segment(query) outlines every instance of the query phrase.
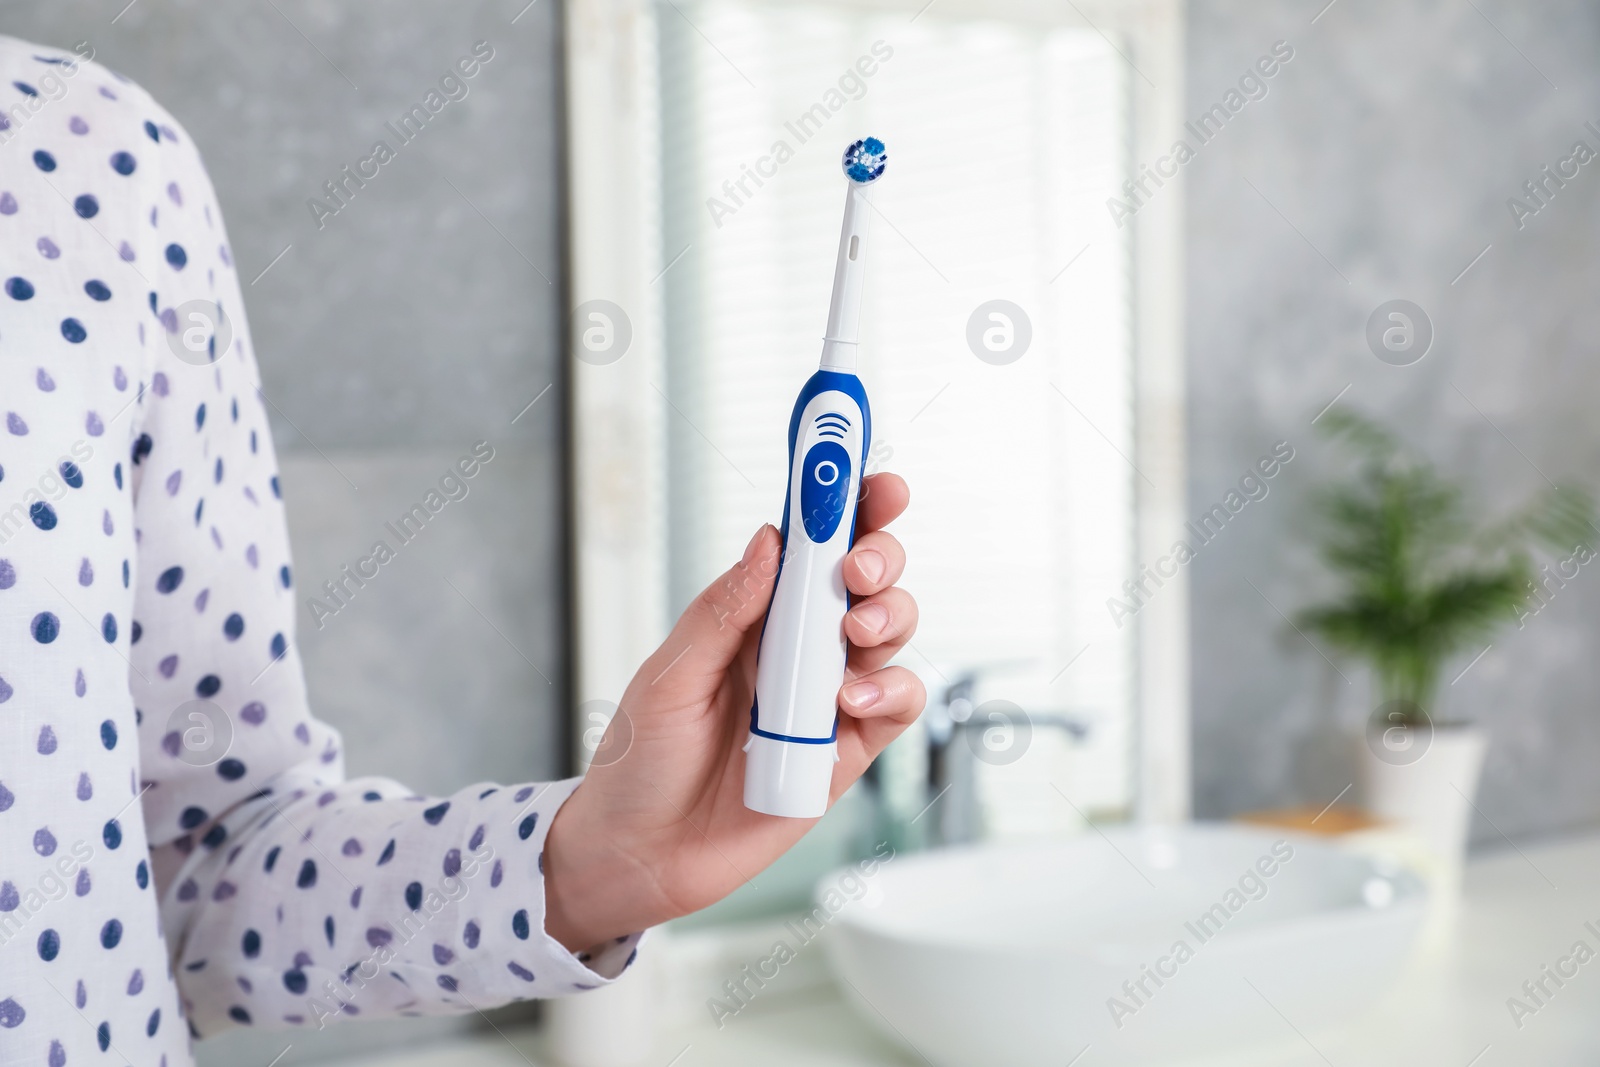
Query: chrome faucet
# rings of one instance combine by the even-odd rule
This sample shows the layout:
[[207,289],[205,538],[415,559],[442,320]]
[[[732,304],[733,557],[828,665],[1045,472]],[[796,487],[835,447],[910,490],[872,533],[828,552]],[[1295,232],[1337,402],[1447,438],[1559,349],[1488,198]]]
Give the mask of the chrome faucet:
[[[1059,729],[1075,742],[1087,738],[1092,725],[1088,716],[1063,711],[1031,712],[1005,701],[993,700],[975,706],[974,697],[980,678],[993,668],[971,668],[957,675],[925,715],[928,740],[927,781],[929,807],[924,811],[935,818],[930,845],[954,845],[982,840],[985,834],[977,787],[977,763],[1003,765],[1018,761],[1028,749],[1034,729]],[[999,744],[987,743],[995,737]]]

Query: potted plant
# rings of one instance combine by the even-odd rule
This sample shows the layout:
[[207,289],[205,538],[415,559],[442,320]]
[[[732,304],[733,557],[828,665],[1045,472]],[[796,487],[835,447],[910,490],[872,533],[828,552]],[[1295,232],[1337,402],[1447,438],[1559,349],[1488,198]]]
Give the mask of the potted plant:
[[1341,412],[1328,414],[1321,428],[1352,451],[1357,462],[1353,477],[1322,489],[1316,502],[1322,559],[1343,585],[1336,599],[1302,609],[1295,624],[1371,670],[1376,700],[1359,753],[1367,809],[1375,815],[1411,828],[1452,869],[1461,860],[1488,738],[1482,728],[1440,715],[1442,668],[1455,656],[1482,653],[1496,630],[1518,621],[1525,625],[1550,594],[1529,551],[1536,542],[1552,550],[1566,579],[1595,557],[1595,505],[1588,491],[1570,486],[1550,486],[1520,512],[1497,521],[1481,522],[1460,488],[1380,426],[1359,415]]

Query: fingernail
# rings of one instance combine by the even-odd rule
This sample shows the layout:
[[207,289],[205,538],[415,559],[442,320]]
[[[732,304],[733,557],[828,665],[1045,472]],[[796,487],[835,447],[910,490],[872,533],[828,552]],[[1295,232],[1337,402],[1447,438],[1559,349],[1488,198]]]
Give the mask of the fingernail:
[[873,550],[862,550],[856,554],[856,561],[859,569],[868,580],[875,583],[881,579],[886,570],[886,560],[882,554]]
[[858,681],[844,687],[842,694],[846,704],[857,710],[864,710],[876,704],[882,698],[882,690],[877,684],[869,681]]
[[854,609],[851,613],[859,623],[873,633],[882,633],[890,621],[889,611],[877,603],[868,603]]
[[741,561],[748,564],[753,557],[757,547],[760,542],[767,527],[764,523],[754,534],[748,543],[743,553]]

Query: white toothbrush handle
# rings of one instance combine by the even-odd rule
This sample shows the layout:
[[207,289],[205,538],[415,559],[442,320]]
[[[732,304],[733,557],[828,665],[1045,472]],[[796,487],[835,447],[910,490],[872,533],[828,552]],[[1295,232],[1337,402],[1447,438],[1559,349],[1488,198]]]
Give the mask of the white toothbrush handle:
[[813,375],[798,399],[790,428],[790,470],[783,528],[784,552],[760,645],[745,778],[745,805],[753,810],[786,817],[813,818],[825,814],[836,753],[837,694],[844,677],[847,646],[841,625],[850,605],[841,566],[852,544],[863,462],[870,443],[870,413],[863,387],[853,374],[824,370]]

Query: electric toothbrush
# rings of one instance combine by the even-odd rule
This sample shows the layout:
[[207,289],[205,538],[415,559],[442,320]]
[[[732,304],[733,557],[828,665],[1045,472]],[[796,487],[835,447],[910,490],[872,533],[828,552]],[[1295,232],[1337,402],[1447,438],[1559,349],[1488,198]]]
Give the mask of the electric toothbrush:
[[789,474],[782,524],[783,553],[760,643],[745,774],[744,804],[751,810],[781,817],[817,818],[826,812],[836,754],[837,694],[844,678],[847,644],[841,625],[851,602],[842,577],[842,562],[852,546],[863,463],[870,444],[870,411],[864,387],[854,374],[869,214],[868,189],[884,172],[888,158],[883,142],[871,137],[856,141],[844,151],[842,163],[849,185],[820,367],[804,385],[795,404],[788,430]]

